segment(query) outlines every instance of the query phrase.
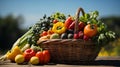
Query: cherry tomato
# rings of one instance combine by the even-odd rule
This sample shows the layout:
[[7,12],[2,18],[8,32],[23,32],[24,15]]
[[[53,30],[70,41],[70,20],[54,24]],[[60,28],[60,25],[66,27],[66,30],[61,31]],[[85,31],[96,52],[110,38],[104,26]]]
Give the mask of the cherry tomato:
[[26,49],[23,54],[23,55],[25,59],[25,61],[29,61],[31,57],[35,56],[36,53],[35,52],[33,49]]
[[84,31],[84,35],[89,36],[87,37],[92,37],[96,35],[97,33],[97,25],[93,24],[89,24],[85,26]]
[[79,39],[79,34],[77,33],[74,34],[74,39]]
[[44,36],[48,35],[47,31],[43,31],[40,35],[40,36]]
[[48,30],[47,33],[48,34],[50,35],[54,33],[52,30]]
[[74,39],[82,39],[84,35],[82,31],[78,31],[80,32],[74,34]]
[[88,41],[90,38],[88,36],[84,35],[83,39],[86,41]]
[[56,19],[54,20],[53,21],[54,24],[58,22],[58,20]]
[[42,64],[47,64],[50,60],[50,54],[48,50],[43,50],[45,51],[40,51],[36,53],[36,55],[39,59],[39,63]]
[[79,33],[79,38],[82,39],[83,39],[84,34],[83,31],[79,31],[78,35]]
[[65,26],[68,30],[70,28],[68,27],[72,24],[73,20],[72,17],[68,17],[65,22]]

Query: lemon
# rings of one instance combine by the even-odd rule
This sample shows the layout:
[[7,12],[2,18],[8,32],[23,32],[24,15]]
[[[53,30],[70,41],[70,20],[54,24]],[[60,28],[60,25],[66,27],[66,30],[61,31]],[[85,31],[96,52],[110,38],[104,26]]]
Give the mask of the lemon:
[[39,58],[35,56],[33,56],[32,58],[31,56],[30,63],[34,65],[40,64],[39,63]]
[[24,61],[24,56],[20,54],[18,54],[15,58],[15,62],[19,64],[23,63]]

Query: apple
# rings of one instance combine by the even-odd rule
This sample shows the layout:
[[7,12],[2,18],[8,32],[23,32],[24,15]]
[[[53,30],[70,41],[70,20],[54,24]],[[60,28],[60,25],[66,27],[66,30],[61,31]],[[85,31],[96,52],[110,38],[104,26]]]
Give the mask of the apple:
[[59,39],[60,38],[59,34],[55,33],[51,35],[50,38],[51,39]]

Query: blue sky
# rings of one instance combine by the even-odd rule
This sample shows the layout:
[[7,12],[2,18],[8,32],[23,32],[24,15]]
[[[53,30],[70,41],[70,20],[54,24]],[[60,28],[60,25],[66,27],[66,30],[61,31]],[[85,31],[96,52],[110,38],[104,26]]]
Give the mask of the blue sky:
[[85,12],[89,12],[91,11],[98,10],[100,13],[100,17],[107,16],[120,16],[120,0],[0,0],[0,14],[1,16],[5,16],[12,13],[12,14],[16,16],[21,15],[24,17],[25,21],[24,25],[22,26],[26,28],[27,28],[32,25],[36,23],[36,22],[39,21],[39,17],[40,18],[45,14],[49,15],[48,16],[52,14],[53,13],[58,11],[63,13],[67,15],[69,14],[74,15],[75,15],[75,13],[78,7],[80,7],[84,8]]

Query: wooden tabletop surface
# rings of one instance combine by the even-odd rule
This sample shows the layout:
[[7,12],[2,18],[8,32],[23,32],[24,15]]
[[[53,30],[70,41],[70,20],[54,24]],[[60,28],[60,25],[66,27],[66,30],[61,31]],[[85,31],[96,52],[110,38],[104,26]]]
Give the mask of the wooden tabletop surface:
[[12,63],[8,61],[5,61],[0,63],[0,67],[120,67],[120,56],[110,57],[112,56],[109,56],[105,57],[97,57],[95,61],[93,62],[82,62],[78,64],[56,64],[52,63],[45,65],[37,65],[37,66],[29,64],[21,65],[15,64],[17,63]]

